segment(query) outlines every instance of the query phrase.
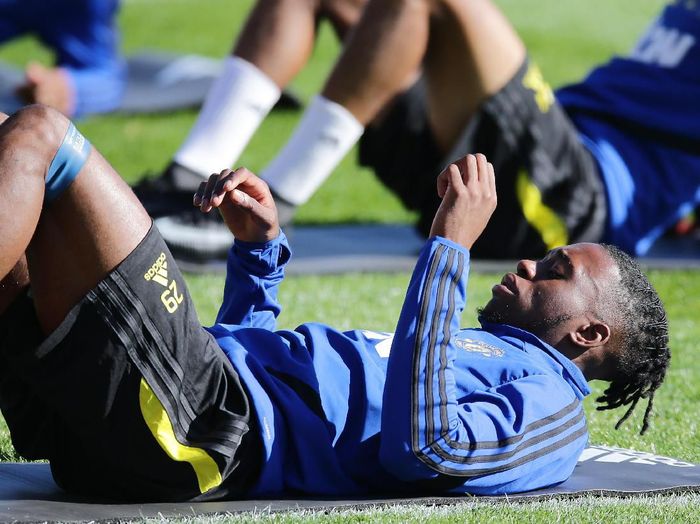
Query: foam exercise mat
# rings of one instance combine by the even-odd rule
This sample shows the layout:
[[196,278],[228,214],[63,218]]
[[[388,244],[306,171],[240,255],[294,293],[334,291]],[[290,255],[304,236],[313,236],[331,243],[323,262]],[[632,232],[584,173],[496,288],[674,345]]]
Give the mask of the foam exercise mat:
[[[409,224],[341,224],[325,226],[294,226],[286,231],[294,255],[288,267],[287,274],[329,274],[351,272],[378,272],[411,271],[424,241]],[[675,269],[700,268],[700,241],[695,238],[664,238],[656,242],[648,254],[640,260],[643,266],[650,268],[664,268]],[[212,261],[202,262],[180,259],[174,252],[182,270],[196,273],[225,272],[225,261]],[[515,262],[507,260],[485,260],[475,259],[471,261],[471,270],[501,272],[513,270]]]
[[[399,504],[447,505],[465,501],[465,496],[400,498],[384,497],[344,499],[314,499],[254,500],[196,503],[160,503],[138,504],[110,503],[72,497],[59,489],[53,481],[48,464],[32,463],[28,464],[2,463],[0,467],[0,521],[108,521],[150,517],[161,518],[246,512],[344,509]],[[626,497],[644,495],[689,492],[700,492],[700,466],[674,459],[631,450],[592,445],[584,451],[572,477],[564,483],[553,487],[506,497],[481,497],[480,499],[492,501],[517,499],[523,501],[557,497],[569,498],[593,494]]]
[[[127,82],[125,94],[118,112],[129,113],[148,113],[163,112],[187,108],[198,107],[202,102],[211,84],[221,71],[222,60],[196,55],[181,55],[163,52],[145,51],[127,58]],[[23,82],[23,71],[15,66],[0,62],[0,110],[6,113],[13,113],[22,105],[15,95],[15,88]],[[286,90],[276,107],[292,109],[302,107],[298,97]]]

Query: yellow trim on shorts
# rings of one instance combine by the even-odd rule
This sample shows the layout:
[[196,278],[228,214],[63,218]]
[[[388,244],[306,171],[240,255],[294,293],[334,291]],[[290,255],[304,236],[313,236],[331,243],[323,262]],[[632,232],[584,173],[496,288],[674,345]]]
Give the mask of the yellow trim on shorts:
[[516,194],[521,206],[522,211],[527,221],[540,235],[548,250],[568,244],[568,232],[565,224],[561,218],[550,208],[543,203],[541,193],[538,187],[533,183],[524,170],[521,170],[518,174],[516,182]]
[[156,440],[169,457],[176,461],[187,462],[192,466],[197,477],[200,492],[204,493],[215,487],[219,486],[222,482],[222,478],[216,463],[208,453],[202,449],[188,446],[181,444],[175,436],[172,424],[165,409],[143,377],[140,384],[139,401],[142,414],[149,429]]
[[548,112],[555,100],[554,94],[550,86],[545,80],[538,66],[534,63],[530,63],[522,81],[524,87],[531,89],[534,93],[535,102],[542,113]]

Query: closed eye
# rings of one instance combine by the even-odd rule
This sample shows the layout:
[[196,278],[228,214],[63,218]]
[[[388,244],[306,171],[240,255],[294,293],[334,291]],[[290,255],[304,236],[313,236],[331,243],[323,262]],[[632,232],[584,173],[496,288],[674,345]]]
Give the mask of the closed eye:
[[553,263],[546,269],[546,273],[550,279],[567,279],[571,277],[571,272],[568,266],[564,265],[558,261],[553,261]]
[[558,248],[549,252],[544,258],[539,261],[538,265],[542,265],[542,274],[551,279],[567,279],[572,272],[572,264],[569,257],[564,250]]

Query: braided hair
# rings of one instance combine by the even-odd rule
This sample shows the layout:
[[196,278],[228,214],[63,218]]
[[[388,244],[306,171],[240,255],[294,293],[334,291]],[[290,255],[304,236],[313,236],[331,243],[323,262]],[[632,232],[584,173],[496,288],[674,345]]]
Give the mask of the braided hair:
[[602,395],[595,400],[601,404],[596,409],[605,410],[631,405],[615,426],[616,430],[628,419],[640,399],[647,398],[647,405],[640,434],[644,434],[649,426],[655,392],[663,381],[670,361],[670,351],[668,345],[668,323],[665,309],[657,293],[639,266],[630,256],[613,246],[603,244],[604,248],[616,264],[620,273],[620,283],[613,292],[614,305],[620,316],[620,324],[623,328],[621,336],[616,375]]

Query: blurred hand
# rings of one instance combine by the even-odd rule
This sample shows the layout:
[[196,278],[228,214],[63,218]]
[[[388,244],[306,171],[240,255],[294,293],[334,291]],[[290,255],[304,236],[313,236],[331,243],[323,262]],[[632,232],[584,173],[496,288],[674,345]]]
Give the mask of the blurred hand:
[[431,230],[431,236],[441,236],[460,244],[469,249],[484,230],[497,204],[494,169],[483,154],[474,155],[470,154],[454,162],[441,172],[437,180],[437,190],[442,202],[436,213]]
[[67,72],[59,67],[47,67],[32,61],[25,70],[25,82],[15,90],[17,95],[25,104],[39,103],[47,105],[59,110],[65,115],[70,117],[75,105],[75,93]]
[[268,187],[264,181],[245,168],[240,168],[234,171],[226,169],[217,174],[212,174],[206,182],[202,182],[194,196],[193,203],[203,212],[208,213],[214,208],[218,208],[227,226],[236,238],[250,242],[264,242],[276,238],[279,234],[279,225],[275,203]]

